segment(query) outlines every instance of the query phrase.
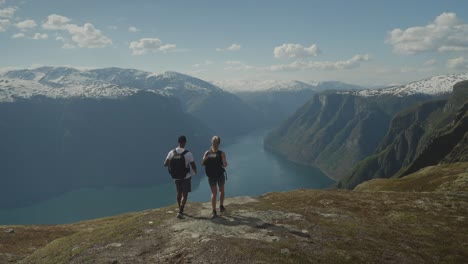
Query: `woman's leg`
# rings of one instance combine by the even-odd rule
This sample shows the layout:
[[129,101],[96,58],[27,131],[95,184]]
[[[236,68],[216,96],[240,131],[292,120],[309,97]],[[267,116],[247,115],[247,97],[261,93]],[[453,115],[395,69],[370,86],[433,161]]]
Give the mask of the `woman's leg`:
[[217,192],[217,188],[216,184],[210,186],[211,190],[211,196],[212,210],[215,211],[216,209]]
[[219,186],[220,198],[220,207],[223,207],[224,205],[224,195],[225,197],[224,189],[224,184]]

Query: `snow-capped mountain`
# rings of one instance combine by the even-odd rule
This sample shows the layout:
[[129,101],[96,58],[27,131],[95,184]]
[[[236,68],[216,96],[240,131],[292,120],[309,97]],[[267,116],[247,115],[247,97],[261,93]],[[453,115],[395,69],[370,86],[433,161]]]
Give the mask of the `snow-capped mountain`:
[[268,91],[298,91],[307,89],[308,90],[314,90],[318,83],[307,83],[299,81],[289,81],[269,80],[265,81],[253,80],[228,80],[224,81],[213,81],[214,84],[218,86],[227,91],[235,93],[240,92],[245,92]]
[[383,89],[371,89],[352,92],[351,93],[356,95],[363,96],[394,95],[399,97],[417,94],[436,95],[448,94],[452,92],[453,85],[461,81],[468,80],[468,73],[461,73],[457,74],[440,75],[428,78],[422,80],[409,83],[405,85],[391,87]]
[[34,69],[14,70],[0,74],[0,101],[10,101],[17,97],[27,98],[36,95],[41,95],[54,98],[59,97],[65,98],[68,97],[105,97],[114,98],[122,96],[127,96],[141,90],[148,90],[167,95],[181,96],[185,97],[193,93],[205,95],[218,92],[223,92],[221,89],[209,83],[190,76],[175,72],[167,72],[160,74],[153,73],[131,69],[110,68],[86,70],[81,70],[65,67],[42,67]]
[[[250,107],[238,97],[210,83],[188,75],[170,71],[160,74],[130,69],[113,68],[93,69],[79,69],[64,67],[41,67],[34,69],[14,70],[0,73],[0,101],[13,101],[17,98],[29,98],[40,95],[52,98],[116,98],[129,96],[142,91],[147,91],[169,97],[177,98],[183,110],[207,122],[211,122],[208,126],[225,134],[238,134],[248,130],[257,125],[258,116]],[[236,122],[226,122],[226,120],[236,120]]]
[[296,91],[311,90],[318,92],[329,90],[360,90],[365,88],[359,86],[337,81],[327,81],[321,82],[309,81],[305,82],[296,80],[289,81],[273,80],[264,81],[246,80],[237,80],[233,81],[214,81],[213,83],[221,88],[234,93],[252,92],[273,91],[287,91],[292,92]]

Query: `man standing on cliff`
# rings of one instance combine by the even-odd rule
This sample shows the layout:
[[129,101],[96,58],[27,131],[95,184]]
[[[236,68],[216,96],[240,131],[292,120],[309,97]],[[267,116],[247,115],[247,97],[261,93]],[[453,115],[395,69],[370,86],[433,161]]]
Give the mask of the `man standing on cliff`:
[[186,150],[185,147],[187,141],[185,136],[180,136],[178,139],[178,147],[172,150],[168,153],[167,157],[164,162],[164,166],[168,168],[169,172],[174,180],[176,186],[177,194],[177,201],[179,206],[179,210],[177,214],[177,218],[182,219],[184,218],[184,207],[187,201],[188,193],[191,192],[191,178],[190,167],[191,167],[194,175],[196,176],[197,170],[193,155],[190,151]]

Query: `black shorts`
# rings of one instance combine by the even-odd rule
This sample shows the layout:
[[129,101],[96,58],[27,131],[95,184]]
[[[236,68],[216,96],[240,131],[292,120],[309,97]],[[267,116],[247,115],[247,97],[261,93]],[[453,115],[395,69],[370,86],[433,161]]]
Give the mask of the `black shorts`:
[[224,186],[225,182],[225,177],[226,176],[222,175],[218,177],[214,177],[212,178],[208,177],[208,179],[210,187],[216,186],[216,185],[220,186]]
[[175,180],[175,182],[177,193],[186,193],[191,192],[191,178],[189,178],[187,179]]

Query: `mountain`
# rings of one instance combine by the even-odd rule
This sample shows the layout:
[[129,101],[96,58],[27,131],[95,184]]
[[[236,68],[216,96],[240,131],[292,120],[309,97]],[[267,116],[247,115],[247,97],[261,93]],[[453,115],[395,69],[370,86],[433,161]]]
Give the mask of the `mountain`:
[[276,126],[294,112],[315,94],[314,86],[308,85],[308,84],[296,81],[288,82],[270,82],[261,82],[261,90],[258,85],[251,91],[238,91],[234,93],[250,106],[262,115],[262,122],[268,127],[272,127]]
[[346,83],[337,81],[325,81],[323,82],[318,82],[316,86],[315,91],[319,92],[326,91],[346,91],[361,90],[365,89],[364,87],[356,85]]
[[[374,154],[387,133],[392,118],[401,110],[426,101],[447,98],[450,94],[445,85],[454,84],[468,75],[456,74],[431,78],[399,87],[394,87],[378,90],[348,91],[336,91],[317,94],[265,138],[265,148],[290,160],[299,163],[318,167],[333,179],[340,180],[349,177],[349,172],[362,160]],[[412,136],[404,144],[418,144],[414,138],[422,135],[417,124],[412,124],[412,112],[400,118],[407,123],[400,124],[401,136],[406,137],[405,129],[413,125]],[[385,167],[378,166],[374,163],[369,163],[368,166],[385,171],[395,170],[394,166]],[[428,105],[422,114],[429,115],[436,105],[432,105],[432,109]],[[415,154],[411,152],[408,157],[399,155],[398,160],[411,159]],[[444,84],[444,86],[437,88],[437,84]],[[390,135],[387,139],[391,141],[392,137]],[[419,117],[421,113],[414,112]],[[385,155],[380,158],[385,160]],[[366,169],[361,171],[370,172]],[[399,134],[394,131],[394,135]]]
[[[0,75],[0,99],[9,100],[13,97],[30,97],[36,95],[44,95],[50,97],[117,97],[132,94],[139,90],[146,90],[178,98],[182,106],[183,110],[193,115],[203,122],[215,132],[221,135],[233,136],[245,133],[256,127],[258,116],[254,110],[236,96],[202,80],[176,72],[168,72],[157,74],[132,69],[110,68],[85,70],[63,67],[39,67],[41,68],[9,71]],[[236,120],[236,122],[230,122],[226,120]],[[6,85],[1,85],[2,81]]]
[[348,90],[363,89],[362,87],[334,81],[324,82],[316,82],[286,81],[270,80],[268,81],[234,81],[214,82],[219,86],[226,90],[233,92],[254,109],[258,112],[262,114],[262,119],[267,127],[274,127],[278,125],[305,103],[317,92],[331,90]]
[[289,91],[312,90],[316,92],[331,90],[361,90],[365,88],[360,86],[359,86],[337,81],[329,81],[319,82],[309,81],[307,82],[295,80],[288,81],[276,80],[268,80],[264,81],[254,80],[227,80],[223,81],[213,81],[214,84],[220,87],[225,90],[233,93],[254,92],[261,92],[266,91],[270,92],[275,91]]
[[388,132],[373,155],[358,163],[353,170],[338,183],[338,187],[345,188],[353,188],[364,181],[376,178],[388,178],[394,176],[403,176],[414,172],[427,166],[435,165],[441,162],[450,163],[464,161],[468,161],[468,154],[466,140],[468,136],[468,81],[464,81],[454,85],[452,94],[448,100],[432,101],[414,106],[397,114],[391,122]]
[[423,95],[407,96],[404,101],[392,96],[364,97],[347,94],[329,93],[323,93],[316,95],[285,121],[265,138],[265,148],[294,162],[318,167],[330,177],[338,180],[359,161],[372,154],[386,133],[390,120],[397,110],[421,101],[428,100],[428,96]]
[[391,95],[403,97],[405,96],[419,94],[436,95],[451,94],[453,86],[457,83],[468,79],[468,73],[460,73],[458,74],[453,74],[441,75],[428,78],[422,80],[409,83],[409,84],[381,89],[369,89],[351,92],[347,92],[359,96],[368,96]]
[[[188,149],[194,150],[195,157],[202,155],[198,151],[206,148],[213,134],[229,129],[229,136],[250,128],[246,124],[254,115],[239,98],[203,81],[184,75],[171,72],[155,75],[140,71],[114,68],[87,70],[59,67],[41,67],[36,69],[8,71],[0,75],[0,155],[1,161],[0,208],[13,208],[39,202],[61,193],[81,188],[95,188],[109,186],[142,186],[169,182],[170,178],[162,163],[168,151],[176,146],[177,135],[184,134],[189,138]],[[215,120],[216,131],[205,125]],[[204,116],[203,121],[193,115]]]

